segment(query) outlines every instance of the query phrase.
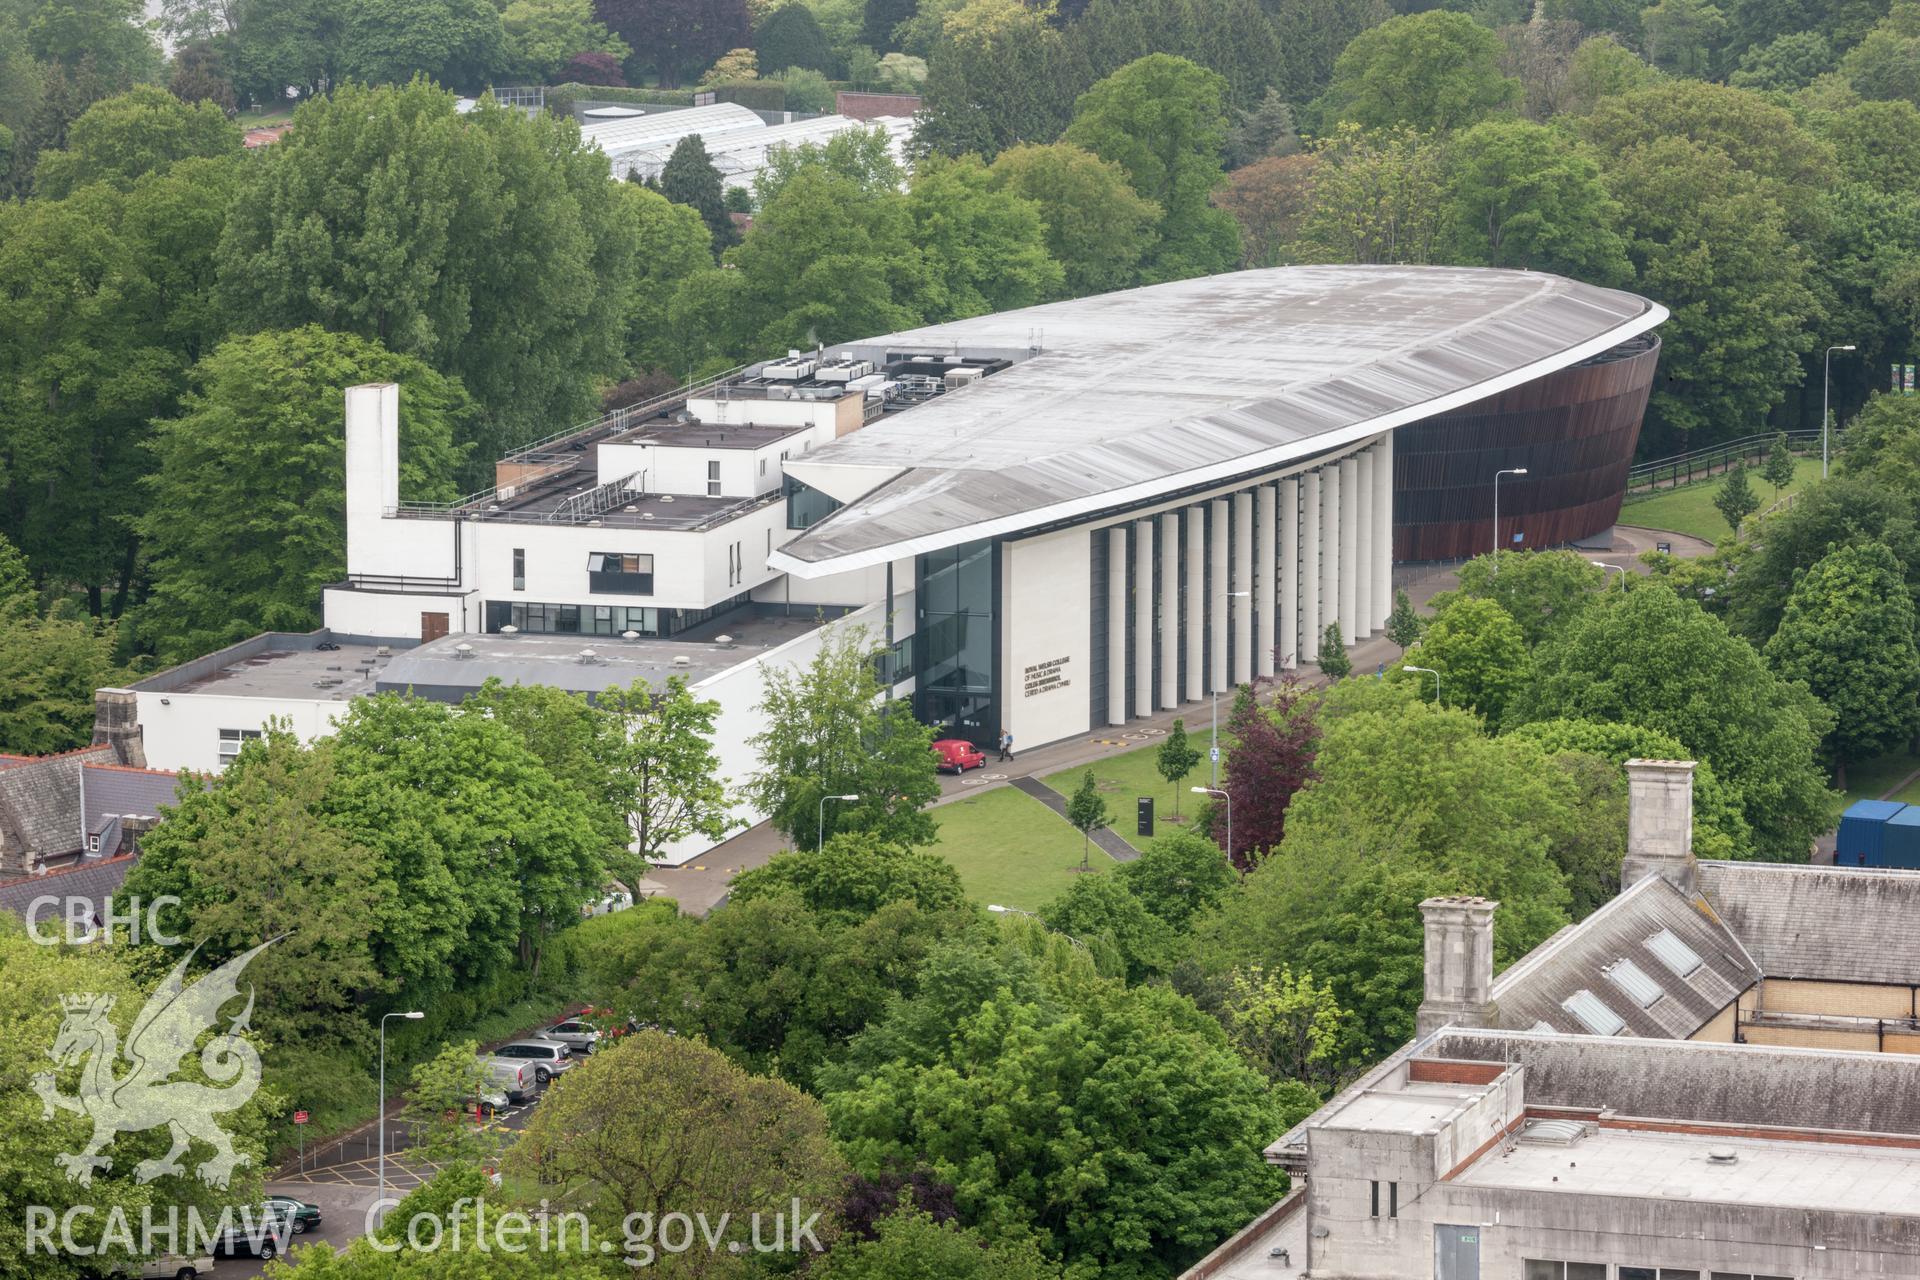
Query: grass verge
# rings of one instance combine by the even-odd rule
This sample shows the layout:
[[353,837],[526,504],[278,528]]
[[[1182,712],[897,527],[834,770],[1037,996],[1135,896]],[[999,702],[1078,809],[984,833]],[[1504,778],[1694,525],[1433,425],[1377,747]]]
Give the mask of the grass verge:
[[[1065,891],[1077,875],[1082,856],[1082,835],[1037,800],[1010,787],[999,787],[941,805],[932,811],[940,827],[934,851],[955,865],[970,897],[982,903],[997,903],[1034,911]],[[1087,862],[1097,873],[1111,866],[1111,859],[1095,847]]]

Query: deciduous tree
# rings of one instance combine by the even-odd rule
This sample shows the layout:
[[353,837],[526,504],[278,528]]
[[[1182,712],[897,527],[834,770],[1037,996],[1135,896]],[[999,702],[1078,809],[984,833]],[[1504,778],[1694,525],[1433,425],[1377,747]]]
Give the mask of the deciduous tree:
[[59,199],[88,182],[106,182],[125,192],[142,174],[165,171],[178,160],[197,156],[210,158],[236,155],[240,149],[240,132],[217,106],[207,102],[189,103],[156,86],[142,85],[125,94],[95,102],[70,127],[64,149],[41,153],[33,176],[38,194]]
[[1813,565],[1794,585],[1780,626],[1763,650],[1767,661],[1783,677],[1804,682],[1834,713],[1823,746],[1844,787],[1846,766],[1886,752],[1911,739],[1920,725],[1920,650],[1915,647],[1915,609],[1905,586],[1903,569],[1883,543],[1864,543],[1838,547]]
[[998,184],[977,157],[967,156],[954,160],[930,156],[917,167],[906,205],[913,222],[912,237],[926,264],[928,283],[919,307],[929,322],[937,323],[1034,305],[1061,293],[1065,272],[1048,251],[1040,207],[1016,192]]
[[748,45],[750,25],[745,0],[595,0],[596,15],[636,51],[634,63],[655,70],[662,88],[674,88],[712,64],[723,52]]
[[1529,680],[1531,664],[1526,640],[1517,622],[1493,600],[1463,595],[1446,603],[1427,626],[1419,642],[1407,654],[1408,661],[1440,672],[1440,700],[1446,705],[1474,710],[1497,728],[1509,701]]
[[1083,834],[1083,858],[1082,869],[1086,869],[1091,830],[1106,824],[1110,819],[1105,799],[1099,793],[1093,772],[1088,769],[1068,802],[1066,815],[1069,823]]
[[1217,844],[1195,832],[1173,831],[1152,839],[1135,860],[1121,864],[1111,873],[1127,886],[1148,912],[1183,933],[1192,921],[1211,912],[1229,895],[1238,881]]
[[1501,44],[1493,32],[1464,14],[1437,9],[1393,18],[1358,34],[1339,55],[1327,94],[1328,116],[1373,128],[1403,125],[1422,131],[1444,132],[1465,127],[1519,101],[1520,84],[1500,72]]
[[838,71],[838,61],[811,9],[799,0],[790,0],[759,25],[753,35],[753,44],[760,66],[767,68],[805,68],[830,76]]
[[[171,660],[191,656],[264,630],[308,630],[315,624],[322,585],[340,581],[345,571],[343,388],[372,381],[401,384],[401,487],[409,499],[450,498],[461,455],[452,442],[472,409],[460,386],[417,360],[393,354],[375,342],[310,326],[289,332],[270,331],[228,341],[196,367],[180,416],[155,423],[150,447],[158,465],[149,485],[150,503],[137,525],[153,570],[152,593],[138,615],[141,632]],[[220,521],[202,518],[207,511],[224,512]]]
[[1226,184],[1214,197],[1215,204],[1233,215],[1240,227],[1243,265],[1252,267],[1281,265],[1300,233],[1301,225],[1314,203],[1314,180],[1320,158],[1313,154],[1296,154],[1259,160],[1228,175]]
[[[1224,789],[1230,798],[1232,817],[1232,848],[1226,850],[1234,865],[1246,871],[1282,845],[1289,808],[1300,790],[1315,778],[1315,760],[1320,734],[1314,715],[1314,704],[1299,684],[1283,682],[1270,704],[1263,704],[1246,689],[1236,699],[1229,717],[1228,734],[1232,747],[1226,758]],[[1208,812],[1208,833],[1223,850],[1227,845],[1226,805],[1213,805]],[[1345,653],[1337,645],[1331,652]]]
[[1598,165],[1588,152],[1549,127],[1522,120],[1490,120],[1463,131],[1454,138],[1448,152],[1452,223],[1449,243],[1457,260],[1482,265],[1554,272],[1598,284],[1622,283],[1631,275],[1623,239],[1616,230],[1621,212],[1600,179]]
[[571,59],[583,54],[598,54],[619,61],[631,55],[631,49],[596,18],[590,0],[512,0],[502,8],[500,16],[507,58],[513,74],[544,84],[558,81]]
[[1173,280],[1224,271],[1239,257],[1238,232],[1231,215],[1210,205],[1209,197],[1224,181],[1221,160],[1226,124],[1224,112],[1225,81],[1216,74],[1185,59],[1155,53],[1135,61],[1095,84],[1078,100],[1064,139],[1122,167],[1136,193],[1162,208],[1158,239],[1142,263],[1147,281]]
[[1786,433],[1780,431],[1775,436],[1769,448],[1762,473],[1767,482],[1774,488],[1777,501],[1784,488],[1792,483],[1795,476],[1796,465]]
[[1034,203],[1040,215],[1047,252],[1063,268],[1060,296],[1077,297],[1127,287],[1138,280],[1138,264],[1153,242],[1161,208],[1136,194],[1121,167],[1077,146],[1065,142],[1042,145],[1025,144],[1002,151],[990,168],[994,185]]
[[1386,624],[1384,633],[1390,641],[1401,648],[1403,655],[1414,644],[1418,642],[1425,628],[1425,622],[1414,609],[1405,589],[1395,589],[1394,605]]
[[354,0],[344,8],[341,51],[342,72],[349,78],[367,84],[404,84],[418,75],[464,93],[484,88],[490,76],[508,65],[508,51],[499,9],[489,0]]
[[1156,770],[1174,790],[1174,815],[1178,818],[1180,806],[1181,783],[1201,759],[1201,752],[1191,744],[1185,729],[1183,718],[1177,716],[1155,754]]

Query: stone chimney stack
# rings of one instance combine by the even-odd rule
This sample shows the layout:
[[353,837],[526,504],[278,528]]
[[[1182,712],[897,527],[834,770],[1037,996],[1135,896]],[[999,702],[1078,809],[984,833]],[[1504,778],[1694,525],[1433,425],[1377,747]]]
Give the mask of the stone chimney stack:
[[1697,891],[1697,864],[1692,849],[1693,761],[1630,759],[1625,764],[1629,785],[1629,825],[1626,855],[1622,867],[1621,886],[1623,892],[1649,876],[1660,875],[1690,896]]
[[1467,1027],[1488,1025],[1492,1010],[1493,951],[1492,928],[1496,902],[1476,896],[1435,897],[1420,903],[1424,919],[1424,945],[1425,993],[1416,1018],[1416,1036],[1424,1037],[1446,1024]]
[[147,764],[144,748],[143,730],[139,720],[136,694],[129,689],[104,688],[96,690],[96,717],[92,738],[94,744],[113,744],[119,763],[143,769]]

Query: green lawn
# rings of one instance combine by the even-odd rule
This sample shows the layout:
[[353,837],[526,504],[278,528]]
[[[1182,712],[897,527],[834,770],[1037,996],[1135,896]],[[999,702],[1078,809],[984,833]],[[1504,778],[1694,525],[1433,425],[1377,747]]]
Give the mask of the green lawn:
[[[1629,499],[1620,516],[1620,523],[1662,530],[1671,530],[1717,543],[1728,538],[1729,530],[1725,520],[1712,503],[1724,482],[1724,476],[1660,493],[1651,497]],[[1817,458],[1797,458],[1795,480],[1782,492],[1781,497],[1789,496],[1819,479],[1820,463]],[[1748,479],[1764,511],[1775,502],[1774,490],[1756,471],[1750,469]]]
[[[1004,786],[938,806],[931,811],[940,827],[934,851],[952,862],[959,871],[969,896],[977,901],[1037,910],[1065,890],[1077,875],[1082,856],[1082,836],[1033,797]],[[1097,872],[1112,866],[1112,860],[1095,846],[1088,861]]]
[[1200,762],[1178,787],[1168,784],[1156,770],[1155,759],[1161,739],[1157,738],[1142,747],[1113,755],[1089,766],[1084,765],[1045,776],[1041,782],[1063,796],[1070,797],[1089,767],[1093,771],[1097,786],[1107,801],[1112,828],[1136,848],[1143,848],[1147,840],[1138,836],[1135,809],[1138,796],[1154,797],[1157,834],[1181,827],[1168,821],[1175,812],[1175,798],[1178,791],[1178,812],[1190,817],[1198,804],[1204,804],[1206,798],[1190,793],[1193,785],[1208,785],[1209,767],[1206,757],[1209,721],[1203,712],[1197,728],[1189,725],[1189,741],[1201,754]]
[[[1887,791],[1920,769],[1920,757],[1901,751],[1887,754],[1874,760],[1853,765],[1848,768],[1846,793],[1849,803],[1861,799],[1878,799]],[[1889,797],[1905,803],[1920,803],[1920,781]]]

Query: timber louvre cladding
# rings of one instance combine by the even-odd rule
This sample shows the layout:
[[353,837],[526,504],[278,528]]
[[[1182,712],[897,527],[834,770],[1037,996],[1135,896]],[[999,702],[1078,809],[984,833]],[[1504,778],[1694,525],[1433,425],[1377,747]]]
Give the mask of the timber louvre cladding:
[[1493,473],[1504,468],[1526,467],[1530,475],[1504,479],[1500,492],[1501,546],[1511,548],[1514,533],[1525,533],[1520,549],[1557,547],[1608,529],[1618,517],[1659,355],[1659,339],[1646,334],[1594,358],[1449,413],[1417,422],[1394,432],[1394,562],[1455,560],[1485,553],[1493,548]]

